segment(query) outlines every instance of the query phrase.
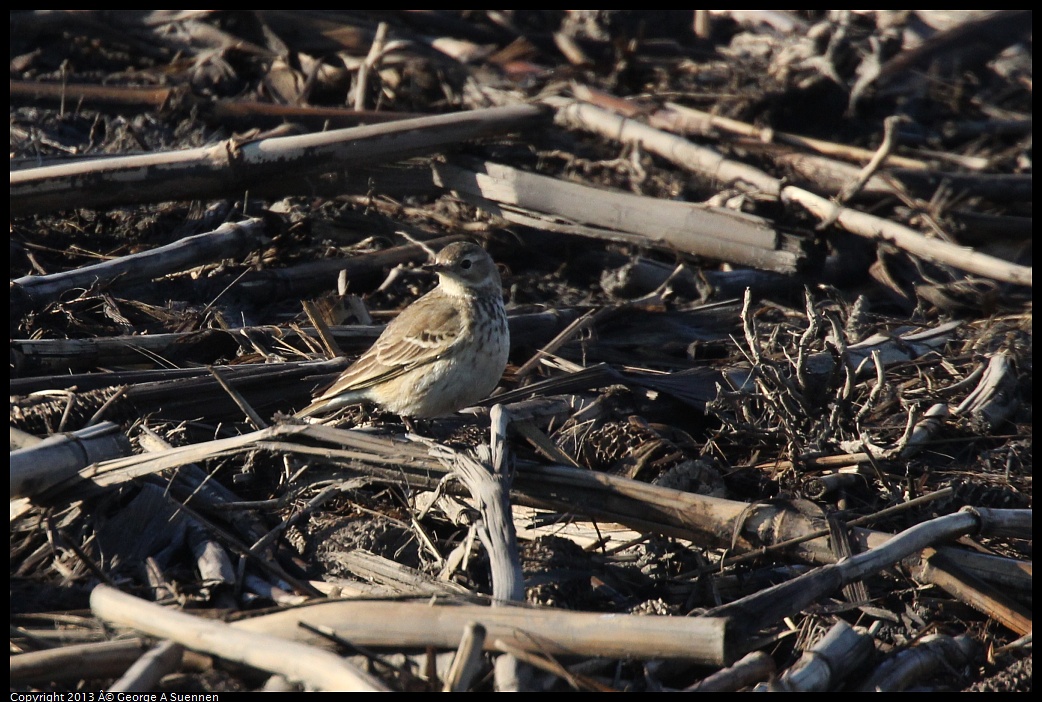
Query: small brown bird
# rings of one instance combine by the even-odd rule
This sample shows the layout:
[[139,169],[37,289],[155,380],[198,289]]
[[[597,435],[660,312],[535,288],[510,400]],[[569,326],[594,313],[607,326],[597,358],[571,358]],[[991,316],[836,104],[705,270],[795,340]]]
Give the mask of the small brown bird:
[[295,417],[307,417],[364,401],[371,401],[385,410],[405,417],[428,418],[447,415],[486,397],[498,384],[506,365],[509,348],[509,333],[500,277],[495,264],[485,250],[473,243],[460,242],[448,245],[438,253],[434,263],[424,266],[439,275],[439,285],[403,310],[385,329],[373,345]]

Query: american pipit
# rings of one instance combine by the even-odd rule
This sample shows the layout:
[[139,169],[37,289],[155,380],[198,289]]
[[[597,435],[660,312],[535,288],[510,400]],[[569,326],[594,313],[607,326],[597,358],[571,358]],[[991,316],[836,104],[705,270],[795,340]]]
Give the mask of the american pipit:
[[403,310],[385,329],[373,345],[296,416],[305,417],[364,401],[371,401],[387,411],[406,417],[429,418],[450,414],[487,396],[499,382],[506,364],[509,348],[509,333],[499,273],[491,257],[478,245],[463,242],[450,244],[439,252],[434,263],[424,266],[438,273],[439,285]]

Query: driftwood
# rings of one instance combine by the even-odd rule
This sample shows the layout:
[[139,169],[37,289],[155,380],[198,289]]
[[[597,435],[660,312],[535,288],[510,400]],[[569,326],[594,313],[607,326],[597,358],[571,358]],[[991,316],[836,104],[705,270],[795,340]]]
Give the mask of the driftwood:
[[901,691],[919,681],[930,677],[931,672],[943,666],[954,665],[963,665],[978,654],[977,644],[970,636],[962,635],[953,638],[942,634],[934,634],[924,638],[913,647],[894,654],[880,665],[863,685],[862,690],[875,692],[886,691]]
[[579,103],[555,100],[549,103],[559,109],[559,119],[597,132],[608,138],[644,144],[666,141],[656,149],[660,155],[671,159],[680,166],[700,171],[729,185],[741,184],[755,188],[770,196],[801,205],[823,220],[836,223],[855,234],[872,239],[882,239],[923,258],[951,265],[966,271],[1022,285],[1031,285],[1031,267],[1015,265],[978,252],[950,245],[945,242],[928,240],[912,230],[865,213],[840,207],[813,193],[793,186],[782,187],[781,180],[770,177],[760,171],[743,166],[736,166],[711,150],[699,148],[682,139],[671,140],[670,136],[591,106],[584,106]]
[[140,658],[112,685],[113,692],[143,692],[153,689],[165,675],[173,673],[180,668],[183,656],[183,647],[168,641],[158,645]]
[[781,193],[784,200],[799,204],[823,220],[834,221],[848,231],[863,237],[887,241],[908,252],[929,260],[950,265],[965,271],[1004,281],[1031,286],[1031,267],[1013,264],[963,247],[955,246],[942,241],[930,240],[908,228],[886,222],[874,216],[846,208],[842,208],[815,194],[789,186]]
[[61,166],[50,166],[11,173],[12,213],[21,215],[70,207],[105,207],[114,205],[206,196],[221,192],[233,194],[273,178],[306,177],[358,163],[370,163],[376,160],[401,160],[438,150],[447,144],[536,125],[544,113],[535,106],[493,108],[483,113],[436,116],[317,134],[275,138],[249,142],[231,141],[211,147],[167,154],[132,156]]
[[57,680],[77,680],[98,675],[115,677],[122,674],[148,650],[147,642],[139,637],[126,639],[64,646],[58,648],[28,653],[12,658],[10,671],[12,684],[21,685]]
[[15,498],[36,494],[75,475],[91,464],[131,452],[130,444],[115,424],[105,422],[68,434],[55,434],[33,446],[10,452],[10,497]]
[[477,621],[486,629],[486,648],[496,651],[495,640],[525,650],[541,651],[557,656],[589,656],[657,658],[684,658],[709,663],[721,663],[723,620],[713,619],[624,616],[605,616],[595,613],[529,609],[524,607],[432,606],[426,603],[342,601],[319,604],[237,622],[233,626],[242,631],[307,641],[317,641],[299,622],[321,623],[334,629],[347,639],[364,646],[402,645],[413,648],[429,646],[455,649],[468,622]]
[[834,686],[836,679],[842,679],[865,664],[872,649],[871,639],[848,625],[841,620],[813,647],[794,665],[780,676],[777,681],[756,686],[753,690],[760,691],[812,692],[827,690]]
[[448,165],[435,165],[436,183],[509,220],[538,227],[538,215],[592,225],[574,229],[576,233],[640,245],[655,245],[779,273],[794,273],[802,262],[792,242],[784,246],[780,236],[763,221],[724,210],[656,200],[618,192],[608,192],[530,174],[487,161],[470,170]]
[[[726,544],[736,532],[743,538],[737,543],[750,550],[784,543],[801,536],[815,536],[814,522],[790,510],[764,505],[753,509],[743,503],[689,493],[567,467],[525,466],[516,478],[521,496],[537,503],[584,511],[589,515],[687,538],[697,542]],[[291,451],[334,462],[342,461],[377,478],[405,477],[413,487],[434,489],[449,472],[423,442],[409,444],[359,432],[339,430],[327,427],[283,425],[238,437],[104,462],[82,470],[79,477],[98,487],[114,486],[145,475],[218,456],[258,448],[271,451]],[[792,554],[808,562],[828,563],[835,559],[822,538],[788,544]],[[859,528],[854,532],[863,548],[878,548],[892,536]],[[285,440],[304,437],[329,444],[321,448]],[[74,484],[54,486],[52,492],[78,489]],[[972,570],[974,560],[953,556]],[[1020,583],[1029,588],[1030,581]]]
[[237,257],[256,249],[264,230],[262,221],[256,219],[234,224],[224,224],[213,232],[199,235],[147,252],[91,266],[84,267],[72,272],[47,276],[28,276],[11,281],[12,310],[19,315],[53,301],[71,288],[107,287],[117,280],[126,285],[162,277],[169,273],[190,268],[215,259]]
[[[209,328],[179,333],[103,337],[87,339],[11,339],[12,376],[26,379],[26,383],[15,386],[19,394],[31,393],[36,389],[61,387],[58,376],[41,380],[41,375],[59,370],[87,370],[101,366],[135,367],[156,356],[175,361],[210,357],[215,360],[243,345],[271,354],[280,348],[276,344],[295,342],[303,337],[316,338],[318,334],[313,326],[297,326],[287,329],[268,325],[230,329]],[[509,321],[512,338],[528,344],[538,344],[541,339],[579,315],[577,308],[510,315]],[[362,351],[379,336],[384,326],[373,324],[329,325],[328,329],[343,351]],[[133,381],[113,371],[104,383],[99,382],[101,374],[86,374],[74,378],[72,383],[80,387],[99,387]],[[162,373],[154,373],[150,380],[162,380]]]
[[244,634],[220,622],[198,618],[149,603],[104,586],[100,586],[92,592],[91,603],[93,611],[101,618],[111,623],[135,628],[152,635],[177,641],[181,645],[282,675],[291,681],[300,682],[315,690],[386,691],[386,687],[376,679],[335,655],[281,639],[269,638],[259,632]]

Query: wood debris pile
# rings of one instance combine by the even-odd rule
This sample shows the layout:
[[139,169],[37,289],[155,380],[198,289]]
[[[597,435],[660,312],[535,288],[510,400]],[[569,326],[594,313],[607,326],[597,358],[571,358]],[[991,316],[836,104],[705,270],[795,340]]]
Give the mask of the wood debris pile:
[[[1031,12],[449,11],[257,11],[11,11],[11,691],[464,690],[1031,690]],[[409,423],[358,405],[319,425],[290,418],[376,338],[386,321],[434,284],[419,268],[429,253],[462,238],[482,243],[500,266],[511,327],[511,360],[495,394],[464,414]]]

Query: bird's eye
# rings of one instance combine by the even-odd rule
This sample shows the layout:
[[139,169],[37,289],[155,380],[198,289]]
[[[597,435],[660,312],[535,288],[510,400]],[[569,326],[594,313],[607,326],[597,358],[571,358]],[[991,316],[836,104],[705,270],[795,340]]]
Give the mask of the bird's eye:
[[470,269],[472,265],[472,261],[468,259],[463,259],[460,264],[460,267],[465,270]]

